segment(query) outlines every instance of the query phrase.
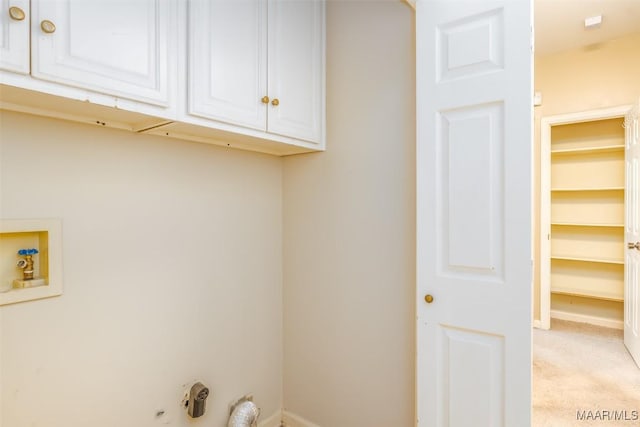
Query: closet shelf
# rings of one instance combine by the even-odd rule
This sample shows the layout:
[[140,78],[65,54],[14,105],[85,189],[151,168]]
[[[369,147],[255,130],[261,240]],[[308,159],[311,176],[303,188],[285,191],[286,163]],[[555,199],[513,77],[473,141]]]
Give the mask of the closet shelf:
[[624,186],[618,186],[614,187],[590,187],[582,188],[584,187],[564,188],[552,188],[551,191],[554,192],[588,192],[611,191],[624,191]]
[[566,287],[558,286],[554,286],[552,283],[551,288],[552,293],[585,297],[614,301],[623,301],[624,297],[623,292],[615,292],[600,291],[588,290]]
[[620,144],[618,145],[613,145],[594,147],[582,147],[578,148],[558,149],[552,149],[550,153],[557,155],[567,154],[596,153],[602,153],[611,152],[624,151],[624,144]]
[[619,223],[581,223],[575,222],[577,223],[569,222],[551,222],[551,226],[563,226],[586,227],[602,227],[623,228],[625,224]]
[[617,258],[603,258],[583,257],[579,256],[559,255],[555,255],[551,254],[551,259],[562,260],[576,261],[583,262],[593,262],[598,263],[617,264],[624,265],[624,260]]

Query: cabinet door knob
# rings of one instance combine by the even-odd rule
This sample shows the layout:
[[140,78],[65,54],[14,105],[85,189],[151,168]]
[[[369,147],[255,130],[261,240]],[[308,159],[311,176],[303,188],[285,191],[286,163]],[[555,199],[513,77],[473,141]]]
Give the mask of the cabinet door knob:
[[265,104],[269,103],[269,98],[268,96],[264,96],[261,98],[261,102]]
[[435,300],[434,299],[432,295],[428,294],[427,294],[424,299],[425,299],[425,302],[430,304],[431,303]]
[[48,20],[43,20],[40,25],[43,32],[50,34],[55,32],[56,28],[55,24],[52,21]]
[[24,11],[20,8],[15,6],[13,6],[9,8],[9,14],[12,20],[21,21],[25,19],[25,15]]
[[273,99],[271,103],[273,106],[277,106],[279,105],[279,101],[276,97],[276,99]]

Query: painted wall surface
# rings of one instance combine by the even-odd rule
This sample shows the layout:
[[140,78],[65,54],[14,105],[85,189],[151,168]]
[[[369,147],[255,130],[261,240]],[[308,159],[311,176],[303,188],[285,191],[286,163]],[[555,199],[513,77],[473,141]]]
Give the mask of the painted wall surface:
[[[539,183],[540,159],[540,125],[542,117],[597,109],[636,103],[640,95],[640,32],[604,43],[585,48],[536,58],[535,63],[535,90],[543,93],[543,105],[535,108],[535,161],[536,179],[535,198],[538,208],[536,209],[535,254],[539,254],[540,236],[539,211],[540,189]],[[535,263],[534,280],[534,317],[539,320],[540,314],[539,298],[540,294],[540,260]]]
[[400,2],[329,2],[327,34],[327,126],[327,149],[325,153],[288,157],[284,163],[284,397],[285,409],[323,427],[400,427],[414,425],[415,237],[415,73],[414,14],[408,6]]
[[[266,417],[281,409],[282,368],[282,159],[268,156],[11,113],[3,111],[0,115],[1,218],[61,218],[63,227],[64,294],[60,297],[0,307],[0,422],[3,427],[59,427],[226,426],[229,402],[251,392]],[[211,388],[206,415],[195,422],[189,420],[180,405],[184,384],[198,379]]]

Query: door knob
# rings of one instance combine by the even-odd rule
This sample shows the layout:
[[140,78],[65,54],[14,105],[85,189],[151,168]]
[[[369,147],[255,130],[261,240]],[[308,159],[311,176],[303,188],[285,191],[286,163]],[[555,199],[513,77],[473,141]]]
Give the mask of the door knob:
[[429,304],[433,302],[434,300],[433,296],[429,294],[427,294],[424,299],[425,299],[426,303],[430,303]]
[[56,31],[56,27],[55,25],[52,21],[48,20],[43,20],[40,25],[43,32],[47,33],[48,34],[54,33]]
[[636,243],[630,242],[628,244],[628,249],[635,249],[640,250],[640,242],[634,242]]
[[25,19],[25,15],[24,11],[20,8],[15,6],[13,6],[9,8],[9,14],[12,19],[17,21],[21,21]]
[[276,97],[276,99],[273,99],[271,103],[273,106],[277,106],[279,105],[279,101]]
[[269,103],[269,98],[268,96],[264,96],[261,98],[261,102],[265,104]]

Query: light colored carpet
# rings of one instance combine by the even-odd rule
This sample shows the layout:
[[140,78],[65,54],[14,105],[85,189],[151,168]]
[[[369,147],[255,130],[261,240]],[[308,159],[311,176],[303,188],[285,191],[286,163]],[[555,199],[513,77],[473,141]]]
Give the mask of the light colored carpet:
[[[640,383],[640,370],[635,364],[623,344],[623,331],[561,320],[552,320],[551,330],[546,331],[534,329],[533,374],[533,427],[543,427],[640,426]],[[618,422],[614,417],[578,420],[577,411],[590,411],[594,417],[603,417],[608,410],[611,414],[617,410]]]

